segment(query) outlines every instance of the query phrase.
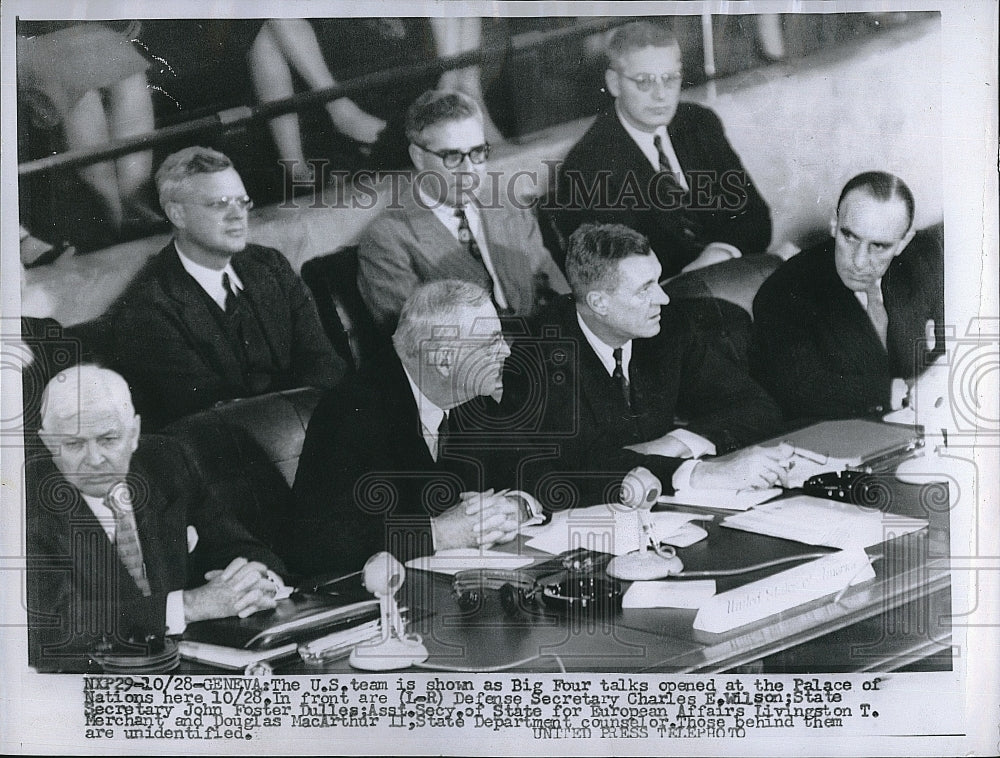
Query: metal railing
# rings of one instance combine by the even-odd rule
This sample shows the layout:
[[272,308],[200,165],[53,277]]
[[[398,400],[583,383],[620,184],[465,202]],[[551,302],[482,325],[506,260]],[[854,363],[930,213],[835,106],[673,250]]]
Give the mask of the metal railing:
[[167,142],[208,132],[219,132],[237,128],[254,121],[267,120],[283,114],[300,111],[310,106],[402,81],[413,79],[482,63],[492,56],[509,52],[520,52],[604,31],[631,20],[621,17],[603,17],[593,20],[580,21],[570,28],[524,33],[511,37],[508,43],[481,48],[445,58],[440,58],[420,64],[408,64],[357,77],[332,87],[300,93],[287,98],[254,105],[246,105],[220,110],[210,115],[193,119],[180,124],[162,127],[151,132],[109,142],[105,145],[70,151],[23,162],[18,165],[18,176],[23,177],[44,172],[69,169],[143,150],[148,150]]

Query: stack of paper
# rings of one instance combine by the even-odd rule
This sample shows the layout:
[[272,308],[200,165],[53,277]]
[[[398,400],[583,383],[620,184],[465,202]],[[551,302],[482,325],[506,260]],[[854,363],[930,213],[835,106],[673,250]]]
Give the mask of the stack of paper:
[[663,495],[658,498],[657,503],[677,505],[684,505],[743,511],[780,495],[784,491],[779,488],[752,490],[718,489],[703,488],[678,491],[674,496]]
[[928,525],[927,520],[896,515],[847,503],[808,496],[797,496],[761,505],[743,513],[731,515],[721,522],[723,526],[809,544],[843,549],[873,546],[890,539],[923,529]]
[[[536,549],[555,554],[579,547],[616,555],[622,555],[640,549],[641,541],[638,514],[634,511],[623,511],[621,505],[599,505],[554,513],[548,525],[525,529],[524,533],[530,536],[526,544]],[[714,516],[675,512],[656,512],[648,514],[657,539],[677,547],[685,547],[705,538],[708,532],[690,522],[696,520],[712,520]]]

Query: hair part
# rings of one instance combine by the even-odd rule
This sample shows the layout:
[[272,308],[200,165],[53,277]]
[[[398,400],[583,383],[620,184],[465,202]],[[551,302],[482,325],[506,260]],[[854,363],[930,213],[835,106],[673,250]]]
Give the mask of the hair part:
[[192,146],[173,153],[165,159],[155,174],[155,181],[161,206],[165,209],[166,203],[177,199],[178,193],[188,178],[199,174],[216,173],[233,167],[232,161],[224,154],[213,149],[200,146]]
[[836,205],[838,214],[843,203],[848,194],[855,190],[862,190],[875,199],[885,203],[895,199],[902,200],[906,207],[908,219],[908,229],[912,226],[915,213],[915,201],[912,192],[902,179],[892,174],[882,171],[869,171],[857,175],[847,182],[841,192]]
[[662,23],[651,21],[633,21],[616,28],[611,34],[606,47],[606,51],[609,67],[614,68],[620,62],[623,57],[631,52],[649,47],[665,48],[679,46],[678,39],[671,29]]
[[452,279],[447,279],[427,283],[417,288],[403,306],[397,327],[391,340],[401,357],[415,359],[420,356],[421,348],[430,341],[443,339],[443,329],[459,326],[461,320],[461,311],[466,308],[475,309],[490,301],[490,295],[480,286],[470,282]]
[[604,224],[588,223],[582,225],[574,231],[569,240],[565,265],[567,277],[575,298],[580,301],[591,291],[598,289],[614,291],[619,283],[619,273],[618,262],[631,256],[645,256],[651,254],[651,249],[647,238],[641,233],[621,224]]
[[451,121],[460,121],[470,118],[474,118],[482,122],[483,116],[479,105],[475,100],[462,92],[456,91],[432,89],[421,94],[408,109],[405,122],[405,134],[410,143],[419,143],[420,137],[424,130],[439,123]]
[[42,393],[40,415],[42,431],[51,430],[54,419],[69,419],[79,415],[83,410],[96,407],[113,409],[124,422],[131,421],[136,415],[128,383],[119,373],[95,364],[79,364],[58,372],[48,383]]

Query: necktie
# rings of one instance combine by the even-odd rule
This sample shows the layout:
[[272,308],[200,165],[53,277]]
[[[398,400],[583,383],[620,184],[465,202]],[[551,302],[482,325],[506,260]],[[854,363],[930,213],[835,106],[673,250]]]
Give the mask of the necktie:
[[446,411],[443,416],[437,431],[437,452],[435,456],[436,461],[440,460],[442,453],[450,435],[449,424],[449,413]]
[[867,297],[867,313],[883,346],[887,346],[888,315],[885,306],[880,286],[876,284],[871,287],[866,291]]
[[235,309],[237,301],[237,295],[227,272],[223,272],[222,277],[222,282],[225,293],[225,300],[224,309],[227,314],[233,313]]
[[623,352],[621,347],[613,349],[613,355],[615,362],[615,366],[612,377],[618,382],[626,408],[631,409],[631,405],[630,388],[628,380],[624,373],[623,366]]
[[152,594],[146,574],[141,544],[134,516],[132,499],[128,486],[120,482],[112,487],[105,499],[106,506],[115,514],[115,545],[117,553],[143,595],[148,597]]
[[458,234],[459,241],[465,245],[469,255],[482,265],[491,283],[488,291],[495,306],[500,314],[507,312],[507,302],[503,295],[500,283],[492,274],[483,259],[481,250],[473,234],[464,207],[457,207],[454,212],[459,221]]
[[663,147],[661,135],[656,134],[653,141],[658,153],[659,159],[659,165],[660,171],[665,173],[672,184],[679,188],[680,184],[677,178],[673,168]]
[[477,242],[471,230],[467,216],[463,207],[457,207],[455,210],[455,216],[459,219],[458,238],[466,247],[469,254],[476,260],[482,263],[482,255]]

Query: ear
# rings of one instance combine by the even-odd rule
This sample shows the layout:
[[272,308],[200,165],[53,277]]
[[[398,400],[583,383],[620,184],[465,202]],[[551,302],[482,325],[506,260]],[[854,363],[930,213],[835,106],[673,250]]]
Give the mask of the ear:
[[137,448],[141,432],[141,418],[137,413],[134,417],[133,422],[132,439],[130,445],[131,451],[134,452]]
[[59,451],[59,441],[57,436],[49,433],[40,427],[37,433],[39,437],[52,456],[58,455]]
[[424,160],[425,158],[424,151],[412,143],[408,144],[408,153],[415,167],[419,170],[424,170]]
[[616,98],[619,96],[621,89],[621,84],[619,76],[617,72],[610,68],[605,69],[605,82],[609,93]]
[[432,365],[442,377],[447,377],[451,375],[456,356],[454,348],[449,348],[442,347],[434,351],[432,361]]
[[185,217],[183,205],[173,201],[168,201],[163,207],[168,219],[175,228],[184,228]]
[[599,290],[591,290],[586,293],[585,301],[590,309],[599,315],[606,315],[608,311],[607,294]]
[[907,247],[915,235],[916,231],[915,227],[911,226],[910,230],[907,233],[899,242],[894,253],[894,257],[900,255]]
[[831,237],[835,237],[838,223],[838,219],[835,214],[831,219],[829,228]]

